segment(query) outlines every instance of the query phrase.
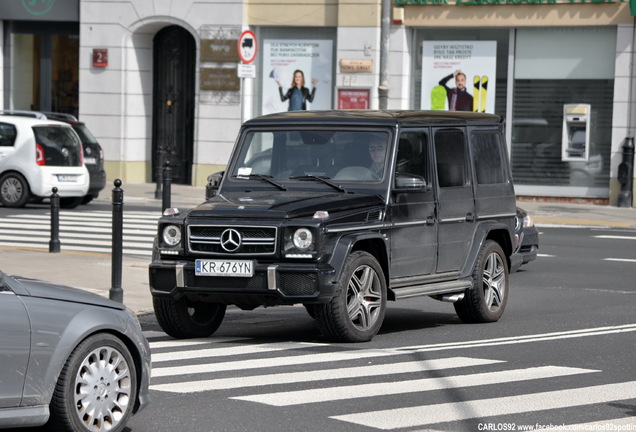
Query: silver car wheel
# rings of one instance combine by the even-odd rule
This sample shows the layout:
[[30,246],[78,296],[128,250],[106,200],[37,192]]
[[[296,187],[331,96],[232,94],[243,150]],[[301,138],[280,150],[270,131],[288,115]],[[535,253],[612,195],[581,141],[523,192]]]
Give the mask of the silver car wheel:
[[491,253],[488,257],[484,267],[483,275],[482,279],[484,292],[484,298],[487,308],[492,312],[497,312],[502,305],[505,297],[506,281],[505,267],[500,255],[496,253]]
[[111,430],[116,427],[123,418],[126,412],[132,409],[133,378],[131,377],[130,366],[122,353],[110,346],[103,346],[95,349],[88,354],[82,362],[75,377],[74,396],[76,411],[79,420],[88,430],[101,431]]
[[377,274],[374,269],[367,265],[362,265],[355,270],[352,275],[348,284],[347,293],[347,309],[349,317],[353,325],[359,330],[366,331],[375,325],[379,318],[382,304],[382,294],[381,285]]
[[17,178],[13,177],[8,177],[2,184],[1,192],[3,199],[10,203],[14,203],[18,201],[22,196],[24,192],[21,183]]

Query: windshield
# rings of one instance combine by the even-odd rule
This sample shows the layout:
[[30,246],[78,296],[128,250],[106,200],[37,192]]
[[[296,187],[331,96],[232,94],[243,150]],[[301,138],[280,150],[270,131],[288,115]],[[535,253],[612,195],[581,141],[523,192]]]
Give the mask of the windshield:
[[387,150],[390,136],[388,132],[340,130],[294,130],[276,131],[250,131],[246,136],[231,174],[232,178],[252,178],[256,175],[264,176],[276,180],[309,180],[317,178],[357,182],[377,182],[383,178],[388,154]]

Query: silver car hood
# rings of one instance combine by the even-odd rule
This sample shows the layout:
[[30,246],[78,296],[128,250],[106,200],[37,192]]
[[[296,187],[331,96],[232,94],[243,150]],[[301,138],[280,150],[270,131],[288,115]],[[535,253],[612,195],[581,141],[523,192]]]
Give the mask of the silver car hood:
[[36,279],[19,276],[10,276],[5,273],[0,272],[2,276],[2,281],[14,291],[18,295],[27,295],[32,297],[43,298],[62,301],[88,304],[122,310],[126,309],[124,305],[94,293],[71,287],[52,283]]

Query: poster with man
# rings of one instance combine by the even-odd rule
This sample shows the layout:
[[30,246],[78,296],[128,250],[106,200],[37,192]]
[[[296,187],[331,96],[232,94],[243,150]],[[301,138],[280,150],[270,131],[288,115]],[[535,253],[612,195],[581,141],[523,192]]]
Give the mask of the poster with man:
[[495,108],[496,72],[496,41],[423,41],[422,46],[422,76],[421,109],[428,110],[442,110],[484,112],[493,113]]
[[332,62],[333,42],[329,40],[265,40],[263,44],[262,98],[262,114],[266,114],[290,110],[319,109],[332,109]]

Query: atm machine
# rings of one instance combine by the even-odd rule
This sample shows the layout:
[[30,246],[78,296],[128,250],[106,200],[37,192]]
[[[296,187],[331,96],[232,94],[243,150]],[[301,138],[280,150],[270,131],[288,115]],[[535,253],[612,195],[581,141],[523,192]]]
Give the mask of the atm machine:
[[587,104],[565,104],[563,110],[563,124],[562,147],[562,161],[574,162],[581,161],[589,161],[590,135],[591,105]]

